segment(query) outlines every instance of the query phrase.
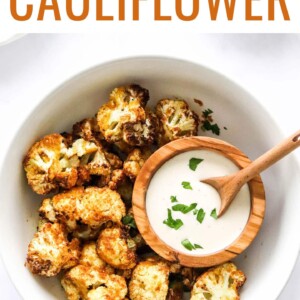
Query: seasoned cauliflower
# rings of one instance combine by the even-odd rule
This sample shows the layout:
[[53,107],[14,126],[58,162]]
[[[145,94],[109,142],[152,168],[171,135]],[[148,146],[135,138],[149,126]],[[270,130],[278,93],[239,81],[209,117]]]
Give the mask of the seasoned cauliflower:
[[96,118],[88,118],[86,119],[81,120],[83,121],[78,122],[73,125],[72,136],[74,140],[82,138],[87,141],[99,142],[100,138],[100,130],[98,126]]
[[130,152],[129,154],[124,162],[123,168],[125,173],[131,180],[135,180],[142,167],[146,161],[151,155],[152,153],[150,149],[148,148],[137,148]]
[[113,170],[109,175],[99,177],[94,180],[94,184],[99,187],[104,187],[106,186],[113,190],[117,190],[119,186],[120,186],[125,182],[126,178],[126,177],[125,173],[123,169],[115,169],[117,170]]
[[79,242],[76,238],[69,242],[67,238],[67,232],[63,224],[55,223],[44,223],[39,229],[29,244],[27,254],[26,265],[32,273],[48,277],[57,275],[62,269],[66,269],[76,265],[78,262],[80,254]]
[[96,250],[96,242],[92,241],[91,241],[84,244],[82,249],[81,254],[79,261],[79,264],[82,265],[88,266],[95,267],[106,272],[108,274],[112,274],[114,273],[114,269],[99,257]]
[[154,143],[156,135],[157,129],[159,127],[159,123],[157,118],[155,114],[147,108],[145,119],[139,122],[128,122],[124,123],[123,128],[123,140],[128,144],[134,146],[141,146],[150,144]]
[[191,294],[191,300],[204,300],[208,299],[213,300],[239,300],[239,289],[245,282],[246,278],[243,272],[237,269],[237,268],[233,263],[229,262],[216,267],[210,269],[199,277],[193,287]]
[[142,145],[152,143],[154,139],[156,118],[152,113],[146,112],[145,107],[149,99],[149,91],[137,85],[122,86],[114,89],[111,94],[109,101],[100,107],[97,115],[97,119],[100,130],[107,142],[118,142],[123,141],[131,145]]
[[188,104],[184,100],[176,99],[162,99],[157,103],[156,108],[156,114],[159,120],[160,124],[159,132],[158,137],[158,144],[162,145],[176,139],[190,136],[197,135],[199,123],[199,118],[197,114],[189,108]]
[[120,227],[115,226],[113,227],[104,229],[100,234],[97,241],[97,252],[100,258],[112,266],[119,269],[129,269],[133,268],[136,264],[137,257],[135,252],[136,246],[135,242],[131,239],[126,231]]
[[124,278],[120,276],[108,273],[96,267],[85,265],[80,264],[71,269],[65,273],[61,281],[61,283],[65,291],[68,300],[113,300],[121,300],[125,298],[127,293],[127,287],[126,282]]
[[75,156],[71,156],[70,159],[65,159],[63,153],[65,153],[67,149],[63,137],[59,134],[52,134],[46,136],[38,142],[33,145],[28,152],[24,160],[23,165],[27,175],[28,183],[37,194],[46,194],[56,189],[60,186],[65,188],[69,188],[75,185],[77,180],[77,176],[76,167],[79,166],[79,159]]
[[141,261],[135,268],[133,272],[132,277],[129,284],[129,291],[130,299],[135,300],[165,300],[168,292],[168,284],[169,268],[167,264],[161,261]]
[[44,195],[60,187],[67,189],[71,188],[79,183],[79,185],[90,179],[90,175],[101,175],[106,176],[110,174],[111,170],[111,166],[105,155],[104,151],[99,145],[81,138],[74,141],[70,145],[61,134],[52,134],[46,136],[32,146],[25,157],[23,164],[29,184],[36,193]]
[[119,224],[121,224],[121,220],[125,213],[125,206],[117,192],[112,190],[107,187],[102,188],[94,187],[88,187],[84,189],[83,187],[75,187],[68,191],[56,195],[51,199],[46,199],[43,201],[39,211],[41,217],[53,222],[57,220],[67,226],[69,232],[74,232],[78,236],[84,238],[84,233],[89,237],[95,231],[99,229],[101,225],[109,221]]

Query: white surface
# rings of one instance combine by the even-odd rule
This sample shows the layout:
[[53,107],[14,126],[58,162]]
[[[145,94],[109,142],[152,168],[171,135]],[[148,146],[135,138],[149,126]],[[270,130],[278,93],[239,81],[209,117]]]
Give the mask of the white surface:
[[[274,119],[279,123],[284,134],[288,134],[300,128],[297,113],[300,93],[299,81],[300,59],[300,39],[298,35],[186,35],[181,37],[173,36],[138,37],[133,34],[127,36],[109,33],[101,35],[39,35],[27,36],[15,42],[0,48],[0,110],[1,156],[15,129],[19,123],[39,100],[65,79],[82,70],[108,59],[137,54],[161,54],[174,56],[196,61],[219,71],[241,84],[257,98],[261,100],[264,107],[272,114]],[[280,299],[298,299],[300,288],[299,282],[300,274],[300,263],[299,258],[295,270]],[[1,266],[1,296],[8,299],[18,299],[17,294],[7,278],[5,272]],[[299,159],[299,150],[297,154]]]
[[[202,150],[195,150],[178,154],[167,161],[159,168],[151,179],[150,183],[147,189],[146,206],[147,213],[151,226],[156,233],[166,244],[179,251],[189,255],[201,255],[210,254],[222,250],[231,244],[240,236],[246,225],[249,218],[251,204],[250,195],[250,191],[248,185],[244,185],[224,215],[216,220],[209,215],[215,209],[217,213],[220,208],[221,199],[216,189],[209,185],[201,182],[203,179],[233,174],[239,170],[238,166],[226,157],[212,151]],[[162,222],[168,218],[168,209],[177,204],[191,205],[193,203],[197,204],[195,209],[204,211],[205,216],[201,224],[193,213],[194,210],[186,214],[171,210],[173,219],[179,219],[183,221],[183,225],[176,231]],[[199,249],[188,250],[180,242],[186,239],[203,247]],[[196,170],[190,170],[188,161],[192,158],[199,158],[204,160],[197,166]],[[185,189],[181,186],[184,181],[189,182],[192,188],[190,189]],[[178,201],[174,203],[170,201],[171,196],[176,196]]]

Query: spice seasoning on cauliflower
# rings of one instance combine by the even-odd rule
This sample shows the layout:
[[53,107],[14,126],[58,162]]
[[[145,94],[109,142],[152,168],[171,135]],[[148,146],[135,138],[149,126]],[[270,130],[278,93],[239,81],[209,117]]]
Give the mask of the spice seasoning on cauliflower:
[[43,201],[39,211],[41,217],[53,222],[56,220],[66,225],[69,231],[80,235],[83,226],[85,233],[94,233],[94,230],[99,229],[102,224],[111,221],[118,224],[121,224],[121,220],[125,215],[125,206],[121,199],[120,195],[115,191],[112,190],[107,187],[102,188],[94,187],[88,187],[84,189],[83,187],[75,187],[68,191],[55,195],[52,199],[46,199]]
[[243,272],[237,269],[237,268],[233,263],[229,262],[216,267],[210,269],[199,277],[193,287],[191,294],[191,300],[204,300],[208,299],[213,300],[217,300],[221,299],[228,300],[239,300],[239,288],[246,282],[246,278]]
[[105,271],[93,266],[84,265],[80,264],[71,269],[65,273],[61,281],[61,283],[65,291],[68,300],[76,300],[80,299],[87,300],[94,300],[98,299],[109,300],[121,300],[125,298],[128,291],[125,279],[123,277],[105,272]]
[[154,300],[152,299],[161,300],[165,300],[167,296],[169,283],[168,279],[169,275],[169,268],[167,264],[161,261],[141,261],[135,268],[133,272],[132,277],[129,284],[129,291],[130,299],[135,300]]
[[197,135],[199,123],[199,118],[197,114],[189,108],[189,106],[185,100],[177,99],[162,99],[157,103],[156,108],[156,114],[160,122],[160,126],[158,136],[158,142],[160,146],[171,141],[179,138],[192,136]]
[[81,255],[79,260],[79,264],[87,266],[96,267],[101,270],[105,271],[108,274],[112,274],[114,273],[114,269],[99,257],[96,250],[96,242],[92,241],[85,243],[82,248]]
[[[35,192],[42,195],[47,194],[60,187],[67,189],[74,187],[78,181],[83,184],[85,180],[90,180],[89,175],[101,175],[106,176],[110,174],[111,170],[111,166],[108,160],[106,159],[105,154],[101,147],[92,142],[87,141],[82,138],[74,141],[70,147],[67,147],[68,142],[65,143],[64,137],[59,134],[52,134],[46,136],[32,146],[25,157],[23,164],[29,184]],[[84,172],[83,167],[89,172]]]
[[32,273],[48,277],[57,275],[62,269],[66,269],[76,265],[78,262],[80,254],[79,246],[79,242],[76,238],[69,242],[67,238],[67,232],[64,225],[57,223],[44,223],[39,229],[29,244],[27,255],[26,265]]
[[68,167],[63,173],[63,168],[60,164],[62,153],[66,151],[66,147],[64,143],[64,138],[58,134],[52,134],[46,136],[38,142],[33,145],[28,152],[24,160],[23,165],[27,175],[28,183],[37,194],[46,194],[58,188],[61,181],[64,186],[71,186],[75,185],[77,179],[76,168],[79,164],[78,160],[71,161],[67,160],[63,161],[64,166],[68,165]]
[[145,107],[149,99],[149,93],[147,89],[145,89],[138,85],[132,84],[134,85],[122,86],[114,89],[111,94],[109,101],[100,107],[97,115],[97,119],[100,130],[107,142],[118,142],[123,141],[131,145],[138,145],[140,146],[152,143],[154,139],[156,119],[152,113],[146,112]]
[[135,149],[129,153],[125,161],[124,162],[123,168],[125,173],[131,180],[135,180],[142,167],[148,158],[151,156],[152,152],[149,148],[137,148]]
[[106,262],[112,266],[119,269],[129,269],[133,268],[136,264],[137,257],[135,252],[136,250],[136,245],[134,241],[130,237],[127,231],[123,228],[114,226],[114,227],[104,229],[100,234],[97,241],[97,252],[100,257]]

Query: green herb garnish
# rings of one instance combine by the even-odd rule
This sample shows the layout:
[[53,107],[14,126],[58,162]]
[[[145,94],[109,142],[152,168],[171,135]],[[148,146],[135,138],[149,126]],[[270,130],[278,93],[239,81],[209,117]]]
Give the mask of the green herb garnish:
[[217,219],[218,218],[216,210],[216,208],[212,210],[210,216],[214,218],[215,219]]
[[220,129],[217,123],[213,124],[210,121],[206,120],[205,120],[202,125],[201,129],[204,131],[211,131],[216,135],[220,135]]
[[204,110],[202,113],[205,118],[208,118],[209,116],[210,115],[214,112],[212,110],[208,108],[209,109]]
[[188,189],[192,190],[192,188],[190,182],[183,181],[181,184],[182,184],[182,186],[184,189]]
[[206,214],[202,208],[200,209],[199,210],[197,214],[197,218],[196,216],[198,222],[201,223],[203,222],[205,215]]
[[134,219],[133,216],[129,215],[127,215],[122,218],[122,222],[124,225],[128,225],[129,227],[134,228],[136,229],[137,227]]
[[170,199],[172,203],[177,202],[178,202],[177,197],[175,196],[171,196]]
[[184,239],[186,240],[181,241],[181,243],[187,250],[191,251],[197,249],[203,249],[203,247],[197,244],[192,244],[188,239]]
[[192,204],[188,206],[183,204],[179,204],[172,206],[172,210],[175,211],[179,211],[183,213],[183,214],[187,214],[188,213],[194,209],[196,208],[197,204],[198,203],[192,203]]
[[173,219],[171,209],[168,209],[168,217],[167,219],[163,221],[163,225],[164,224],[176,230],[178,230],[182,225],[183,227],[183,223],[182,220],[178,219]]
[[189,161],[189,168],[194,171],[195,171],[197,167],[203,160],[204,159],[196,158],[191,158]]

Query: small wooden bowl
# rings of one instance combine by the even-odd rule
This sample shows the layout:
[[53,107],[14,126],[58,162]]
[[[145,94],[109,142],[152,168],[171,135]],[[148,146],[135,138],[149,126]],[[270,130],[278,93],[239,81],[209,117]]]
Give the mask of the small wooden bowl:
[[207,267],[219,264],[231,260],[238,255],[248,247],[257,235],[263,222],[265,211],[265,194],[263,184],[260,176],[256,176],[253,180],[249,181],[248,184],[250,191],[251,205],[251,209],[248,221],[244,229],[238,238],[233,243],[221,250],[210,254],[202,255],[196,255],[183,253],[169,246],[159,238],[152,228],[147,215],[146,206],[146,196],[148,187],[153,176],[158,169],[168,160],[180,153],[192,150],[207,150],[214,151],[225,156],[231,160],[240,168],[244,168],[251,162],[249,158],[237,148],[228,143],[218,139],[206,137],[195,137],[197,136],[176,140],[165,145],[157,150],[146,162],[142,168],[135,182],[132,201],[133,205],[133,212],[138,229],[148,245],[158,254],[167,260],[180,263],[182,265],[192,267]]

